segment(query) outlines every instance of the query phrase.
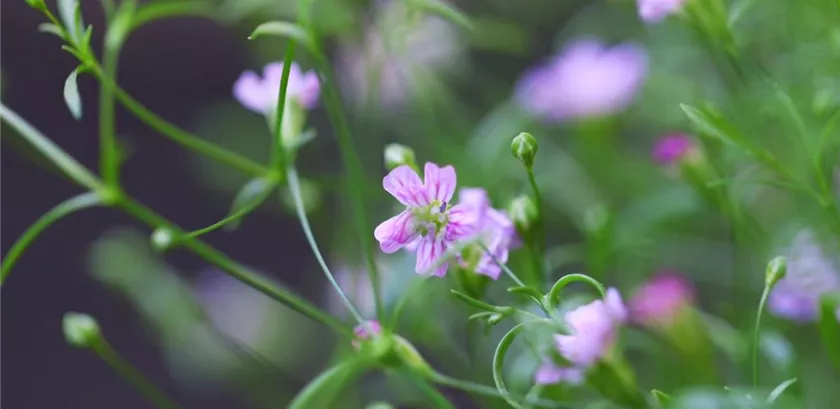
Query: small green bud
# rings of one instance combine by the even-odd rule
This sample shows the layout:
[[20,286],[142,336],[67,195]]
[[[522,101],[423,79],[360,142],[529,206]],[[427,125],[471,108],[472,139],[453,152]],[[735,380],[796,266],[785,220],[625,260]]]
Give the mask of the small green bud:
[[63,330],[66,341],[73,346],[81,348],[87,348],[92,346],[95,341],[99,339],[100,335],[100,327],[94,318],[86,314],[71,312],[67,312],[63,318]]
[[508,206],[508,215],[514,223],[517,228],[520,232],[526,232],[530,230],[533,225],[537,222],[539,216],[535,201],[529,196],[523,195],[514,199]]
[[385,165],[388,170],[391,170],[402,165],[407,165],[416,170],[417,168],[414,151],[409,147],[399,144],[388,144],[384,150],[384,157]]
[[47,8],[45,3],[44,0],[26,0],[26,2],[29,6],[33,8],[41,11],[45,11]]
[[782,256],[777,256],[770,261],[767,266],[765,276],[765,285],[772,288],[774,285],[786,275],[786,257]]
[[534,159],[538,149],[538,145],[536,139],[531,134],[523,132],[516,136],[513,140],[511,146],[512,154],[524,165],[526,169],[531,170],[533,167]]
[[169,249],[173,244],[175,240],[175,234],[170,228],[160,227],[155,229],[151,236],[151,242],[152,246],[155,251],[163,252]]

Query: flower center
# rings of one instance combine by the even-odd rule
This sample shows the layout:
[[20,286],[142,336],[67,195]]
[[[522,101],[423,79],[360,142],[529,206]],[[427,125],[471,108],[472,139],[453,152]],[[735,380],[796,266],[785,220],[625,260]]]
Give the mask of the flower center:
[[431,232],[437,234],[442,231],[448,222],[448,212],[450,207],[448,203],[436,200],[428,205],[411,209],[415,220],[414,230],[418,233],[424,236]]

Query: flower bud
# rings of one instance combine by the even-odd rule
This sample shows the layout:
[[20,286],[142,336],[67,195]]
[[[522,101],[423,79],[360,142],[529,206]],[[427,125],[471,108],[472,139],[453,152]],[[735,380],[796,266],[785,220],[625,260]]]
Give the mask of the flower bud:
[[534,159],[538,149],[538,145],[536,139],[531,134],[523,132],[516,136],[511,143],[511,149],[513,156],[517,158],[525,167],[526,169],[531,170],[533,167]]
[[388,170],[391,170],[402,165],[410,166],[413,169],[418,169],[415,160],[415,152],[410,148],[400,144],[388,144],[384,150],[384,155],[385,165]]
[[151,236],[151,243],[154,250],[159,252],[163,252],[169,249],[173,244],[175,240],[174,232],[170,229],[165,227],[160,227],[155,229]]
[[514,223],[517,229],[521,232],[528,232],[536,222],[539,216],[537,208],[535,203],[531,197],[526,195],[522,195],[514,199],[508,206],[508,213],[510,218]]
[[26,0],[26,2],[29,6],[33,8],[41,11],[45,11],[47,9],[44,0]]
[[101,335],[99,326],[95,319],[86,314],[71,312],[64,314],[63,321],[63,330],[66,341],[73,346],[81,348],[87,348],[92,346]]
[[765,286],[772,287],[780,280],[786,275],[787,265],[786,257],[782,256],[777,256],[770,261],[767,266],[765,276]]

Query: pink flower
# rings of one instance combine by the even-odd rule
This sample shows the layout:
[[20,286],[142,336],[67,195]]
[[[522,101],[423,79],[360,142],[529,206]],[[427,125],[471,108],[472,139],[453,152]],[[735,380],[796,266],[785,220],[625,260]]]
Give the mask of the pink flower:
[[[277,104],[283,69],[283,62],[270,63],[264,67],[262,79],[254,71],[246,71],[235,81],[233,93],[235,97],[242,105],[251,110],[263,114],[267,114],[274,110]],[[296,63],[292,63],[290,70],[287,92],[287,98],[296,102],[306,109],[311,109],[317,103],[320,93],[320,84],[317,75],[314,71],[302,72],[300,68]]]
[[548,63],[532,70],[517,84],[517,100],[532,114],[550,121],[561,122],[569,119],[605,116],[624,108],[632,102],[644,79],[647,68],[647,57],[644,50],[634,44],[625,44],[609,47],[596,40],[584,38],[574,41]]
[[670,134],[659,139],[656,143],[652,152],[653,159],[658,163],[662,165],[672,165],[682,160],[696,151],[695,145],[693,141],[689,136],[682,134]]
[[[504,212],[491,208],[489,199],[485,190],[480,188],[462,188],[459,193],[459,203],[471,207],[474,211],[483,216],[480,220],[478,228],[481,242],[488,250],[480,249],[480,257],[475,267],[475,272],[497,280],[501,273],[500,265],[507,262],[510,249],[520,245],[514,224]],[[466,267],[470,264],[466,260],[462,260],[461,264]]]
[[561,382],[565,382],[574,384],[582,382],[583,376],[588,368],[603,358],[612,350],[619,327],[627,321],[628,312],[617,289],[609,288],[603,300],[599,299],[571,310],[565,314],[564,321],[574,330],[572,335],[554,335],[557,349],[561,356],[570,363],[571,367],[558,367],[550,362],[544,363],[538,370],[535,376],[535,382],[542,384]]
[[656,326],[670,326],[683,308],[690,306],[694,300],[694,292],[690,282],[678,274],[671,272],[665,272],[658,275],[644,285],[634,296],[630,304],[632,320],[645,325]]
[[[423,274],[438,261],[452,244],[475,234],[482,216],[471,207],[466,205],[452,205],[451,201],[456,185],[456,173],[452,166],[440,167],[433,163],[425,163],[423,182],[410,166],[403,165],[392,170],[383,180],[383,187],[407,208],[404,211],[382,223],[375,229],[374,234],[383,252],[392,253],[402,248],[417,252],[417,259],[415,269],[418,274]],[[448,263],[443,262],[430,273],[440,277],[446,274]]]
[[638,12],[641,19],[646,23],[656,23],[662,20],[668,16],[679,12],[683,6],[686,0],[637,0]]
[[351,342],[354,348],[359,348],[362,342],[370,339],[374,336],[382,333],[382,329],[381,325],[378,321],[374,320],[369,320],[362,324],[359,325],[354,328],[354,332],[356,339]]

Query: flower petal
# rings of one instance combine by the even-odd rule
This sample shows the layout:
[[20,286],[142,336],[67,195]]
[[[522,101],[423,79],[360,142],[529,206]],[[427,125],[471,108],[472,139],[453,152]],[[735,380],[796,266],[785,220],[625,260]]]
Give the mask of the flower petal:
[[609,288],[606,293],[606,296],[604,300],[605,307],[611,318],[617,322],[622,323],[626,322],[628,315],[628,311],[621,298],[620,294],[616,288]]
[[440,167],[432,162],[426,162],[424,169],[424,185],[429,199],[446,203],[450,202],[453,196],[457,182],[456,174],[454,168],[451,166]]
[[267,100],[262,81],[253,71],[246,71],[241,74],[234,85],[233,92],[235,99],[248,109],[260,113],[265,113],[269,108],[270,100]]
[[387,175],[383,178],[383,188],[387,191],[404,205],[414,207],[427,205],[429,202],[425,194],[422,182],[416,172],[407,165],[403,165],[394,169]]
[[414,231],[414,217],[412,213],[408,211],[404,211],[399,214],[389,219],[377,226],[374,232],[374,236],[380,244],[382,251],[389,254],[395,252],[416,238]]
[[432,232],[419,241],[417,248],[417,256],[415,272],[421,275],[434,275],[440,277],[444,277],[449,263],[443,263],[438,267],[433,270],[429,270],[433,265],[444,253],[446,249],[445,243],[443,237],[435,237]]
[[446,239],[452,241],[458,241],[467,239],[478,233],[481,227],[484,216],[484,212],[480,210],[466,205],[458,204],[449,209],[448,216],[448,222],[446,226]]
[[535,383],[541,385],[555,384],[556,383],[563,382],[575,385],[581,384],[583,381],[583,372],[581,369],[569,367],[565,368],[561,368],[550,362],[544,362],[537,370],[535,377]]

